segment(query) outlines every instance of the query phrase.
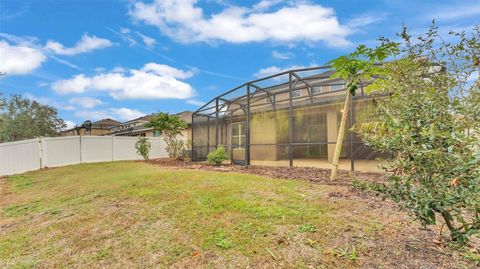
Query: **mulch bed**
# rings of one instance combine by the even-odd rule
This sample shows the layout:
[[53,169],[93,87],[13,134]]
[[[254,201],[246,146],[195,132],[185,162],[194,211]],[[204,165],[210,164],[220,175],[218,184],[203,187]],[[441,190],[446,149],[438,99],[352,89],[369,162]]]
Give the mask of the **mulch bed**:
[[151,159],[147,162],[159,166],[174,169],[192,169],[222,172],[234,172],[245,173],[274,178],[301,180],[308,180],[312,182],[331,185],[352,185],[352,179],[373,182],[380,182],[384,180],[385,174],[380,173],[351,171],[341,170],[339,171],[337,179],[334,181],[330,180],[330,176],[331,170],[311,167],[280,167],[258,166],[250,165],[252,166],[228,165],[215,166],[205,163],[201,163],[170,159],[168,158]]

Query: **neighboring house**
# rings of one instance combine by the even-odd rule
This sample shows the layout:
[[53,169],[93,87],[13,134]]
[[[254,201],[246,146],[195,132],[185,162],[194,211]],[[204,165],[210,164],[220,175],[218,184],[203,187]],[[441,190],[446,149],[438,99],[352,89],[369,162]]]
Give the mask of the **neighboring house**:
[[[153,115],[148,115],[146,116],[140,117],[120,124],[111,128],[109,134],[115,136],[134,136],[157,137],[161,135],[158,132],[154,131],[152,127],[148,128],[144,125],[149,122]],[[185,111],[180,113],[176,114],[187,123],[187,129],[181,133],[185,139],[191,139],[191,127],[192,111]]]
[[[248,82],[234,89],[216,97],[193,113],[193,128],[192,132],[193,160],[205,160],[208,153],[220,145],[224,145],[229,152],[234,163],[242,164],[274,162],[285,161],[291,165],[296,162],[315,167],[315,161],[332,162],[345,96],[345,82],[341,79],[331,79],[332,71],[325,67],[310,68],[286,71],[273,76]],[[341,158],[372,159],[378,155],[368,149],[354,133],[346,132]],[[348,120],[347,130],[351,124],[365,121],[375,116],[372,101],[360,91],[354,99],[352,106],[353,121]]]
[[183,132],[182,130],[182,135],[184,139],[191,140],[192,128],[192,116],[193,112],[191,111],[185,111],[175,114],[178,116],[182,119],[187,123],[187,130],[186,128]]
[[91,131],[87,131],[86,129],[82,128],[77,131],[76,127],[60,132],[61,136],[66,136],[87,135],[94,135],[98,136],[107,135],[110,133],[110,129],[115,126],[117,126],[121,124],[121,122],[108,118],[107,119],[103,119],[92,123]]
[[146,128],[144,125],[151,119],[152,115],[146,115],[148,116],[143,116],[135,119],[124,122],[117,126],[110,128],[110,135],[115,136],[141,136],[154,137],[158,137],[159,135],[158,133],[154,133],[152,128]]

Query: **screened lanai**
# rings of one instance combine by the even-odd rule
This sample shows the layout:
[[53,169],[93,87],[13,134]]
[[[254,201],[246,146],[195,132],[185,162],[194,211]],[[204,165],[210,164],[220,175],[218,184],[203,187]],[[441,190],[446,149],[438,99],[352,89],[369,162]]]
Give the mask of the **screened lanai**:
[[[242,165],[295,166],[330,168],[338,133],[345,96],[345,82],[341,79],[331,79],[333,73],[328,65],[287,71],[245,83],[216,97],[193,113],[192,118],[192,161],[205,161],[209,152],[214,150],[220,145],[224,146],[231,158],[232,163]],[[359,136],[349,130],[356,123],[373,120],[375,117],[374,100],[360,89],[351,102],[344,141],[341,155],[340,168],[361,171],[379,171],[377,158],[381,155],[363,144]]]

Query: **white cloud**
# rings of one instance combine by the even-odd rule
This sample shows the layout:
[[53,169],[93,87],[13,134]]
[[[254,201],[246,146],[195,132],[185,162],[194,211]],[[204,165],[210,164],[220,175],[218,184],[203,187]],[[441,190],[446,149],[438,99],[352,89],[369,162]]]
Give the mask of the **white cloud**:
[[38,87],[45,87],[50,86],[50,84],[46,82],[40,81],[38,82],[37,83]]
[[114,73],[125,73],[127,70],[124,68],[120,66],[115,66],[117,67],[113,68],[111,72]]
[[94,68],[94,71],[98,73],[101,73],[106,71],[107,70],[103,67],[98,67]]
[[35,44],[39,43],[38,42],[38,38],[33,36],[18,36],[10,34],[4,33],[0,33],[0,37],[1,37],[7,40],[12,43],[13,43],[30,47],[35,47]]
[[[157,41],[153,38],[143,34],[139,32],[138,31],[134,32],[128,28],[120,27],[118,31],[108,27],[106,27],[106,29],[114,33],[118,36],[125,42],[129,43],[130,46],[141,45],[141,43],[144,43],[147,49],[150,49],[154,47]],[[140,38],[141,42],[137,40]]]
[[120,37],[123,41],[129,43],[130,46],[134,46],[138,44],[138,43],[131,35],[131,31],[130,29],[121,27],[118,31],[117,31],[108,27],[106,27],[106,29],[114,33]]
[[103,73],[88,77],[83,74],[76,75],[69,79],[56,81],[52,84],[52,88],[58,93],[64,94],[73,93],[82,93],[88,90],[105,91],[111,96],[116,99],[186,99],[194,96],[194,89],[187,83],[178,79],[187,79],[195,74],[191,71],[186,71],[178,69],[165,65],[153,63],[149,63],[140,69],[130,69],[129,72],[117,72]]
[[66,128],[65,126],[64,130],[68,130],[73,128],[77,125],[72,121],[68,120],[65,120]]
[[136,32],[137,35],[140,36],[142,40],[148,48],[153,48],[156,43],[156,41],[155,39],[145,35],[139,32]]
[[255,10],[261,11],[266,10],[270,8],[283,2],[285,1],[283,0],[261,0],[261,1],[254,5],[253,8]]
[[61,55],[69,55],[67,56],[90,52],[94,50],[101,49],[112,46],[114,44],[110,40],[96,37],[97,36],[89,36],[88,34],[84,34],[81,39],[76,43],[74,47],[68,48],[64,46],[64,45],[60,43],[55,41],[49,40],[45,46],[45,49],[49,50],[56,54]]
[[83,93],[87,87],[91,86],[91,80],[88,78],[83,74],[80,74],[75,76],[70,79],[57,81],[52,84],[52,88],[58,93],[62,94],[73,93]]
[[67,105],[53,99],[49,97],[36,96],[30,93],[24,93],[23,96],[28,99],[33,100],[41,104],[51,106],[57,109],[62,110],[66,110],[68,111],[73,110],[76,108],[75,107],[71,105]]
[[205,104],[205,102],[199,100],[193,99],[189,99],[185,102],[188,104],[196,106],[201,106]]
[[[268,40],[280,42],[299,42],[306,41],[311,42],[322,41],[331,46],[345,46],[351,44],[345,37],[352,32],[348,27],[340,24],[333,9],[318,4],[296,3],[291,6],[285,6],[278,8],[274,11],[266,11],[250,8],[235,6],[230,6],[217,13],[207,17],[202,9],[196,6],[197,0],[172,0],[168,1],[162,0],[157,0],[152,3],[135,2],[129,14],[135,19],[156,27],[164,34],[182,43],[221,41],[233,43],[259,42]],[[268,1],[262,6],[270,8],[272,1]]]
[[191,77],[195,74],[194,73],[193,71],[185,71],[174,68],[167,65],[152,63],[147,63],[142,69],[142,71],[148,72],[152,72],[156,74],[161,76],[165,76],[182,79],[186,79]]
[[69,105],[64,105],[59,108],[62,110],[66,110],[71,111],[77,109],[73,106]]
[[16,45],[18,46],[11,45],[5,41],[0,41],[0,72],[5,73],[8,75],[22,75],[27,74],[40,67],[47,58],[41,51],[31,47],[24,45]]
[[126,108],[111,108],[110,110],[114,116],[115,115],[118,119],[125,121],[133,119],[140,117],[147,115],[146,114],[137,110]]
[[73,69],[77,69],[75,70],[79,71],[82,69],[80,67],[70,62],[63,59],[62,59],[50,54],[49,57],[51,58],[59,63],[63,64]]
[[257,73],[256,73],[253,75],[257,78],[261,78],[265,77],[279,73],[289,70],[296,69],[306,68],[306,66],[297,65],[294,65],[286,67],[282,68],[277,66],[272,66],[260,69]]
[[377,13],[375,14],[366,14],[358,16],[355,17],[347,22],[348,27],[352,29],[354,29],[366,26],[372,24],[377,23],[387,18],[388,13]]
[[75,98],[71,98],[69,101],[70,103],[75,104],[84,108],[90,109],[102,104],[104,103],[100,100],[92,97],[77,97]]
[[39,41],[38,38],[30,36],[17,36],[9,34],[4,33],[0,33],[0,37],[4,38],[11,43],[16,44],[16,46],[28,47],[29,48],[35,50],[39,53],[40,53],[45,56],[43,57],[48,57],[61,64],[65,65],[69,67],[77,70],[81,70],[81,68],[74,64],[58,57],[53,55],[52,53],[47,53],[43,45],[39,45]]
[[81,119],[84,120],[88,120],[95,121],[103,119],[110,118],[115,119],[113,115],[107,110],[89,110],[87,111],[77,111],[75,114],[76,117]]
[[120,30],[121,33],[126,34],[131,33],[131,30],[129,28],[121,27]]
[[276,51],[275,49],[273,52],[272,50],[272,57],[276,59],[284,60],[291,59],[293,56],[293,54],[288,52],[284,52],[284,53]]
[[122,121],[126,121],[146,115],[145,113],[132,109],[123,107],[121,108],[112,108],[101,110],[79,111],[75,113],[75,116],[82,119],[95,121],[102,119],[109,118]]

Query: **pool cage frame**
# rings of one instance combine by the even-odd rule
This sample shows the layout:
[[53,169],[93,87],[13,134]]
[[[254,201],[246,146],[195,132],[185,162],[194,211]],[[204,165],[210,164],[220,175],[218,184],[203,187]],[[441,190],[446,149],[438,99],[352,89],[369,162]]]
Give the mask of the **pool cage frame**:
[[[314,67],[293,69],[247,82],[215,97],[192,113],[191,150],[191,161],[206,161],[206,155],[211,151],[222,145],[228,150],[233,164],[251,165],[251,127],[252,101],[257,97],[255,102],[261,99],[265,99],[264,106],[270,102],[271,110],[276,114],[276,96],[288,94],[288,99],[283,100],[283,110],[288,112],[288,141],[284,143],[271,143],[261,144],[257,143],[253,146],[268,146],[285,147],[288,152],[288,164],[291,168],[294,164],[294,147],[308,146],[335,145],[337,141],[294,142],[294,109],[302,108],[307,109],[323,103],[331,105],[333,104],[343,106],[345,98],[346,88],[314,94],[314,87],[329,85],[329,87],[337,85],[345,86],[345,82],[340,79],[330,79],[333,72],[330,66],[318,66]],[[355,159],[356,153],[366,146],[361,141],[350,129],[354,126],[356,109],[355,103],[365,99],[372,100],[370,96],[364,94],[364,83],[359,94],[351,97],[347,127],[344,143],[344,150],[348,152],[345,156],[350,159],[350,170],[355,171]],[[244,117],[245,129],[244,160],[234,160],[233,152],[236,147],[231,138],[229,143],[225,143],[228,139],[228,127],[222,127],[227,119],[233,120],[233,117]],[[199,137],[205,134],[199,134],[201,126],[200,119],[206,117],[206,144],[196,143]],[[301,89],[307,93],[299,98],[294,97],[292,93]],[[228,97],[233,93],[244,90],[243,94],[233,97]],[[324,81],[328,84],[313,85],[314,80]],[[265,82],[275,82],[276,84],[265,86],[259,86]],[[277,82],[280,77],[285,78],[286,82]],[[303,105],[294,107],[294,103],[299,103],[298,98]],[[234,113],[242,113],[236,116]],[[236,105],[235,109],[231,108]]]

